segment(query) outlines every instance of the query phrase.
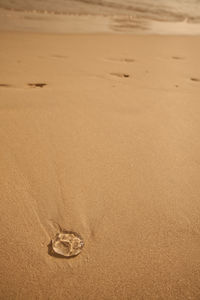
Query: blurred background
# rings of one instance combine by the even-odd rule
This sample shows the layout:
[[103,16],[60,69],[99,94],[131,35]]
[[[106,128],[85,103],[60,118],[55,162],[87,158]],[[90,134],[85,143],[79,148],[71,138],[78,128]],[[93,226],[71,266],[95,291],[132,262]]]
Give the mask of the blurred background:
[[144,33],[173,34],[200,34],[200,0],[56,0],[0,0],[0,30],[40,31],[47,32],[71,33],[75,32],[84,33],[110,32],[127,33]]
[[187,18],[190,21],[200,21],[200,0],[55,0],[0,0],[0,8],[24,11],[33,11],[54,13],[61,14],[93,14],[114,15],[118,14],[131,15],[137,17],[150,18],[158,20],[182,20]]

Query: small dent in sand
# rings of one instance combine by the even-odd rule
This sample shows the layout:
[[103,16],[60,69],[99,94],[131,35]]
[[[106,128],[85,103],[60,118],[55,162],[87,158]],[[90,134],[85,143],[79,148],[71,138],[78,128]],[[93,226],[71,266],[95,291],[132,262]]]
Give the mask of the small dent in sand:
[[122,78],[126,78],[130,77],[130,75],[126,73],[112,73],[114,72],[110,73],[110,75],[115,76]]
[[130,58],[125,58],[121,60],[128,63],[131,63],[135,61],[134,59]]
[[41,88],[47,85],[46,83],[28,83],[28,86],[33,87],[40,87]]
[[185,58],[182,57],[176,56],[172,56],[172,59],[180,60]]
[[84,245],[84,242],[82,237],[78,233],[71,231],[66,230],[64,229],[60,229],[60,232],[56,234],[54,238],[52,240],[49,246],[49,253],[51,256],[60,257],[70,257],[77,256],[81,251]]
[[53,54],[52,57],[57,58],[67,58],[69,57],[65,55]]
[[114,62],[118,62],[123,63],[123,62],[127,63],[131,63],[135,62],[135,59],[131,58],[110,58],[106,59],[107,61]]
[[7,88],[12,86],[9,84],[0,83],[0,87],[6,87]]
[[191,77],[190,79],[191,81],[200,82],[200,78]]

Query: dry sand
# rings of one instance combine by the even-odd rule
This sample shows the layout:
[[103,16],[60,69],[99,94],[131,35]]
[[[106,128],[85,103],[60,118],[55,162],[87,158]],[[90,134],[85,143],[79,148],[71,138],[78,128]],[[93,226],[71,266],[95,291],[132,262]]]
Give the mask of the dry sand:
[[[1,219],[0,268],[0,296],[1,300],[16,299],[136,299],[141,300],[200,299],[200,138],[200,37],[178,37],[115,35],[54,35],[26,33],[2,33],[0,35],[0,178]],[[85,245],[81,254],[74,259],[61,259],[49,255],[47,245],[56,232],[55,221],[66,229],[79,232],[84,237]],[[35,83],[47,83],[42,87],[29,86]]]

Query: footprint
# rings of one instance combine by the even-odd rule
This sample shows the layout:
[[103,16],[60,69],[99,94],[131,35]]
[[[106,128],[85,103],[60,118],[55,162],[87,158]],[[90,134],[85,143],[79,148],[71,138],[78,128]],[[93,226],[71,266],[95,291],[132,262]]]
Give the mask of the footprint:
[[52,57],[57,58],[68,58],[68,56],[56,54],[55,54],[53,55],[52,56]]
[[200,82],[200,78],[196,78],[192,77],[190,79],[191,81]]
[[135,60],[130,58],[125,58],[120,61],[123,61],[129,63],[135,62]]
[[0,87],[6,87],[7,88],[12,86],[9,84],[2,84],[4,83],[0,84]]
[[122,63],[120,62],[124,63],[123,62],[127,63],[131,63],[135,62],[135,59],[131,58],[109,58],[104,60],[107,60],[105,61],[115,62],[119,62]]
[[129,74],[125,73],[112,73],[114,72],[110,73],[110,75],[122,78],[128,78],[131,76]]
[[40,87],[41,88],[47,85],[46,83],[28,83],[28,86],[33,87]]
[[184,57],[174,56],[172,56],[172,59],[180,60],[185,58]]

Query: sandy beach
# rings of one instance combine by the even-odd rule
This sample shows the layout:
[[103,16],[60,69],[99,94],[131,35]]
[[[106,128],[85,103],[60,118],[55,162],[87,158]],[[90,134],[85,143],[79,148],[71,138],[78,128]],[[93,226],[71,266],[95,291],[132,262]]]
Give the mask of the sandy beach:
[[[91,34],[53,34],[9,32],[0,31],[0,169],[1,229],[0,264],[0,296],[1,300],[16,299],[87,299],[182,300],[187,299],[198,300],[200,296],[200,155],[200,141],[199,137],[200,123],[200,36],[182,36]],[[48,254],[48,244],[57,232],[56,222],[64,229],[79,232],[84,239],[85,245],[80,255],[72,259],[58,258]]]

